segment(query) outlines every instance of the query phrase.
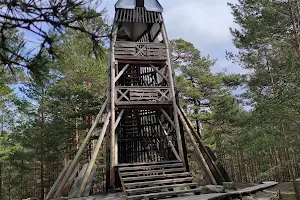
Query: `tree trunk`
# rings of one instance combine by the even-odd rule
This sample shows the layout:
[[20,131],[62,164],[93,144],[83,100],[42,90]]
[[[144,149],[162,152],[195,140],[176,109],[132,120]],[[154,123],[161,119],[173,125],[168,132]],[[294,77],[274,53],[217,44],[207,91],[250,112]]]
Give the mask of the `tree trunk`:
[[[40,199],[43,200],[44,198],[44,152],[44,122],[45,124],[44,108],[45,104],[44,103],[44,96],[42,96],[41,105],[41,125],[40,130],[41,136],[40,157],[40,178],[41,182],[40,189]],[[42,95],[44,95],[43,93]]]
[[300,61],[300,46],[299,29],[299,24],[300,20],[299,17],[299,13],[297,13],[299,9],[297,2],[298,1],[294,2],[293,0],[288,0],[288,1],[290,5],[290,12],[292,25],[294,33],[295,41],[297,47],[296,49],[298,53],[299,58],[298,58]]
[[75,117],[75,122],[74,120],[75,126],[75,138],[76,150],[80,149],[79,148],[79,138],[78,125],[77,110],[77,104],[75,99],[74,113]]
[[0,200],[4,200],[3,191],[3,178],[2,175],[3,177],[2,172],[2,168],[3,166],[1,162],[0,163]]

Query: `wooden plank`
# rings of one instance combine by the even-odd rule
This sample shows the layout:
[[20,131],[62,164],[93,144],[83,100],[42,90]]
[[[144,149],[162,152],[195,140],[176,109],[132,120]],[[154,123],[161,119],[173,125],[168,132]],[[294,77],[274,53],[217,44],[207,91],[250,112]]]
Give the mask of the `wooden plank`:
[[117,41],[115,44],[115,48],[121,48],[119,47],[126,48],[135,48],[136,44],[137,43],[131,42]]
[[160,110],[166,118],[167,120],[174,129],[175,129],[175,125],[173,121],[169,116],[165,110],[161,108],[160,109]]
[[153,98],[158,98],[158,94],[156,93],[135,93],[137,92],[133,93],[135,92],[130,92],[130,97],[134,97],[132,98],[137,97],[141,97],[150,98],[148,97]]
[[[225,199],[231,199],[229,194],[225,193],[212,193],[210,194],[204,194],[192,196],[188,196],[184,197],[184,200],[208,200]],[[183,200],[183,197],[178,197],[176,198],[172,198],[172,200]]]
[[126,47],[119,48],[121,47],[116,47],[115,51],[115,55],[116,54],[124,52],[129,54],[133,54],[136,53],[136,49],[134,47],[130,47],[124,48]]
[[130,97],[130,101],[158,101],[158,98],[156,97],[157,98],[153,97]]
[[72,185],[73,184],[77,174],[79,171],[80,167],[80,163],[78,163],[72,174],[70,176],[68,180],[65,185],[64,185],[62,190],[60,196],[67,196],[69,191],[70,191],[70,189]]
[[167,185],[157,186],[141,188],[129,189],[126,190],[127,193],[132,195],[133,194],[137,194],[141,193],[157,191],[158,190],[179,188],[186,187],[196,187],[200,185],[197,183],[184,183],[182,184],[177,184]]
[[173,112],[174,120],[176,135],[177,142],[178,152],[183,163],[184,165],[185,163],[183,148],[182,141],[179,124],[178,113],[176,98],[175,88],[174,81],[173,73],[171,63],[172,62],[171,59],[170,55],[171,55],[169,47],[169,41],[167,36],[166,29],[164,24],[162,24],[161,31],[164,42],[165,48],[166,46],[167,62],[166,62],[168,69],[168,74],[170,85],[170,96],[172,100],[173,106]]
[[[116,84],[115,80],[116,74],[115,67],[117,66],[118,68],[118,62],[116,61],[115,50],[115,46],[117,38],[117,32],[118,28],[115,28],[112,33],[111,44],[111,55],[112,53],[111,62],[111,69],[110,74],[111,72],[110,93],[110,110],[111,114],[110,125],[110,170],[110,176],[111,186],[113,186],[115,181],[113,177],[115,176],[114,172],[115,160],[115,140],[116,136],[115,132],[116,128],[115,123],[116,119],[115,112],[115,102],[117,97],[115,88]],[[82,194],[84,189],[82,186],[81,188],[81,192]],[[91,170],[91,165],[90,168]]]
[[63,179],[58,187],[57,191],[55,192],[54,197],[59,197],[60,192],[66,182],[69,178],[74,169],[77,165],[79,159],[88,142],[98,123],[106,108],[108,101],[109,100],[106,100],[101,109],[96,117],[96,118],[91,127],[86,135],[86,136],[73,160],[66,172]]
[[138,171],[149,169],[153,170],[154,169],[160,169],[177,168],[181,168],[183,167],[182,163],[173,163],[171,164],[158,165],[142,166],[126,167],[119,168],[120,172]]
[[84,174],[84,177],[81,184],[79,193],[78,197],[81,197],[85,190],[88,180],[91,175],[93,168],[95,162],[103,140],[108,126],[110,121],[111,113],[112,112],[109,112],[106,118],[106,120],[104,124],[100,133],[100,135],[97,142],[93,152],[91,156],[90,162],[89,162],[86,170],[86,174]]
[[117,167],[125,167],[140,166],[146,166],[159,165],[170,164],[177,163],[181,163],[180,161],[176,160],[171,160],[169,161],[164,161],[152,162],[148,162],[132,163],[126,163],[118,164]]
[[[217,183],[208,165],[207,164],[205,159],[201,151],[200,150],[198,145],[193,136],[193,135],[190,130],[181,112],[180,112],[178,108],[177,111],[179,115],[181,121],[186,132],[187,132],[190,139],[194,148],[196,154],[198,158],[197,160],[199,167],[203,169],[205,173],[205,174],[204,178],[206,182],[212,184],[217,185]],[[177,109],[177,104],[176,107]],[[175,107],[174,108],[175,110]]]
[[163,184],[167,184],[180,183],[192,182],[193,180],[193,178],[191,177],[187,177],[185,178],[169,179],[163,180],[149,181],[145,182],[129,183],[126,184],[126,188],[129,189],[137,187],[152,186]]
[[151,64],[148,65],[158,74],[168,83],[170,83],[169,79],[160,71],[153,65]]
[[130,183],[137,181],[137,182],[149,180],[154,180],[163,179],[165,180],[171,178],[176,178],[189,177],[192,175],[188,172],[184,172],[182,173],[165,174],[157,175],[143,176],[133,177],[123,178],[123,180],[125,183],[126,185],[126,182],[132,182]]
[[115,49],[116,53],[118,51],[135,51],[136,53],[136,49],[135,46],[130,46],[120,43],[122,44],[116,45],[115,44]]
[[200,137],[196,131],[195,131],[193,126],[187,115],[183,109],[179,106],[178,105],[178,109],[181,113],[187,124],[190,129],[195,137],[201,152],[206,160],[209,167],[212,172],[218,183],[219,184],[226,181],[223,176],[215,162],[206,148],[202,142],[201,138]]
[[198,188],[194,189],[184,190],[172,191],[156,193],[152,193],[139,195],[132,196],[128,196],[128,199],[132,200],[136,199],[140,200],[141,199],[153,198],[154,197],[156,198],[161,197],[172,196],[181,194],[190,193],[198,193],[202,191],[202,188]]
[[114,82],[115,80],[115,84],[127,69],[128,69],[129,65],[130,64],[128,64],[123,67],[123,68],[115,78]]
[[118,59],[118,62],[124,64],[133,64],[137,66],[138,67],[144,67],[144,66],[149,64],[150,63],[157,65],[155,66],[164,67],[165,65],[165,61],[163,60],[130,60]]
[[115,88],[120,89],[128,89],[138,91],[143,91],[153,89],[151,90],[156,91],[157,89],[162,90],[169,90],[169,87],[155,86],[130,86],[132,87],[124,86],[118,86]]
[[77,197],[78,192],[80,189],[81,184],[83,180],[84,176],[86,172],[87,166],[88,168],[88,163],[87,163],[83,165],[82,169],[81,169],[79,174],[74,183],[73,186],[72,186],[68,196],[69,198],[73,198]]
[[53,185],[47,195],[45,199],[48,200],[48,199],[52,199],[54,195],[54,194],[63,178],[63,177],[65,174],[65,173],[68,169],[72,161],[70,160],[69,160],[61,172]]
[[117,127],[123,115],[125,110],[123,109],[122,109],[119,115],[116,120],[116,125]]
[[122,56],[127,56],[125,55],[130,56],[135,56],[136,50],[130,49],[128,47],[128,50],[117,50],[115,51],[115,55]]
[[[168,105],[172,104],[172,101],[116,101],[116,105],[119,106],[142,106],[146,105],[148,106],[150,105],[155,106],[159,106]],[[149,109],[149,107],[145,107],[145,109]],[[129,109],[128,107],[125,108]]]
[[89,196],[91,190],[93,185],[93,182],[95,175],[97,167],[95,163],[93,167],[87,183],[85,190],[82,196],[85,197]]
[[161,61],[165,61],[167,58],[164,56],[147,56],[149,57],[143,56],[137,56],[121,55],[115,55],[115,58],[118,60],[140,60],[149,61],[147,60],[155,61],[159,60]]
[[242,189],[234,191],[231,191],[227,192],[228,194],[235,195],[246,194],[250,194],[261,190],[266,189],[270,187],[272,187],[278,184],[278,182],[275,182],[272,181],[268,182],[262,182],[264,183],[256,186],[249,187]]
[[123,41],[117,41],[116,40],[115,47],[132,47],[136,48],[135,47],[140,45],[143,46],[147,46],[149,48],[155,48],[162,49],[166,49],[165,45],[161,43],[147,43],[139,42]]
[[138,171],[132,172],[126,172],[122,173],[122,177],[136,176],[139,175],[148,175],[155,174],[166,173],[183,172],[185,171],[185,168],[170,168],[172,169],[167,169],[151,170]]
[[171,149],[173,153],[177,160],[180,160],[180,157],[178,153],[177,152],[177,151],[172,142],[169,138],[169,136],[167,132],[163,126],[161,121],[158,119],[160,126],[163,130],[165,137],[168,142],[168,145]]
[[145,91],[141,92],[143,91],[138,91],[132,90],[134,91],[130,91],[130,96],[141,96],[150,97],[148,96],[153,97],[155,97],[156,96],[157,98],[158,94],[157,92]]

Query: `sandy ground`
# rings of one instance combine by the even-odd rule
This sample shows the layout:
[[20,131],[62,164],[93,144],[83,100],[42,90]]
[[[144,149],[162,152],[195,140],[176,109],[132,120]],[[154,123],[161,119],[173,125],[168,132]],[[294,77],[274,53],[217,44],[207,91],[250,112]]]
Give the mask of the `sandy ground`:
[[[267,189],[262,192],[259,192],[255,194],[250,197],[243,197],[243,200],[296,200],[293,183],[292,182],[288,182],[286,183],[280,183],[274,187]],[[110,194],[107,196],[97,195],[93,197],[97,198],[94,200],[124,200],[126,199],[122,193],[112,193],[114,194]],[[237,189],[242,189],[248,187],[254,186],[259,184],[242,184],[238,183],[240,184],[236,184]],[[80,198],[78,199],[71,199],[74,200],[89,200],[92,198]],[[278,198],[278,193],[280,190],[280,198]]]

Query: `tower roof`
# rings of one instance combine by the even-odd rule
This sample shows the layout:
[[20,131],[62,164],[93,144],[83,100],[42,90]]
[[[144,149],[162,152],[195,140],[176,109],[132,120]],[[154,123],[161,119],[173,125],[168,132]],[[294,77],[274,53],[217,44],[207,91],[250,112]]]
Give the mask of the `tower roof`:
[[119,1],[115,4],[115,8],[128,9],[134,9],[136,7],[137,1],[143,1],[144,3],[144,7],[145,7],[147,11],[162,12],[163,12],[163,8],[157,0],[117,0]]

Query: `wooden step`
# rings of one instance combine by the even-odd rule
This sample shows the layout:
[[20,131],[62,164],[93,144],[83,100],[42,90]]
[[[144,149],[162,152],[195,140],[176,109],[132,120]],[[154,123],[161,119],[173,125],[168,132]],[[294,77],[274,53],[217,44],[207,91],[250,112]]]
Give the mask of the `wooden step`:
[[153,162],[149,162],[133,163],[126,163],[118,164],[117,167],[126,167],[141,166],[157,165],[171,164],[174,163],[182,163],[181,161],[177,160],[172,160],[168,161],[163,161]]
[[133,195],[134,194],[138,194],[147,192],[151,192],[159,190],[167,189],[171,189],[183,187],[197,187],[200,185],[197,183],[186,183],[182,184],[177,184],[167,185],[157,186],[141,188],[131,189],[126,190],[127,194]]
[[123,180],[125,183],[126,185],[126,182],[144,181],[149,180],[155,180],[166,179],[175,178],[186,177],[191,176],[189,172],[185,172],[183,173],[166,174],[158,175],[145,176],[131,177],[127,178],[123,178]]
[[173,164],[157,165],[153,165],[143,166],[127,167],[120,167],[119,170],[120,172],[129,171],[139,171],[147,169],[158,169],[165,168],[163,169],[170,168],[181,168],[183,167],[182,163],[171,163]]
[[183,178],[169,179],[163,180],[159,180],[143,182],[127,183],[126,182],[125,187],[129,189],[130,188],[139,187],[148,186],[150,186],[148,187],[153,186],[161,184],[165,184],[180,183],[192,182],[193,180],[193,178],[191,177],[187,177]]
[[167,173],[184,172],[185,172],[185,168],[169,168],[171,169],[167,169],[151,170],[147,170],[131,172],[122,172],[121,174],[123,178],[132,176],[147,175],[156,174]]
[[161,197],[173,196],[177,195],[189,193],[200,193],[202,189],[203,188],[198,188],[194,189],[184,190],[172,191],[156,193],[143,194],[139,195],[131,196],[126,197],[131,200],[138,199],[138,200],[151,198],[156,197],[154,198]]

